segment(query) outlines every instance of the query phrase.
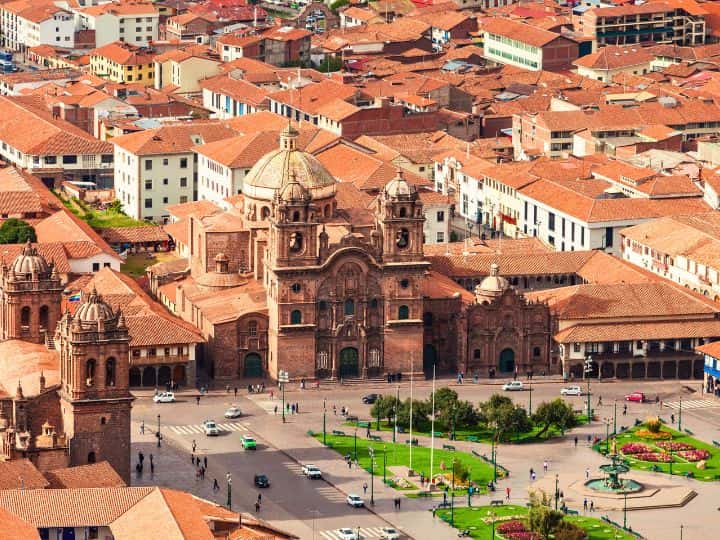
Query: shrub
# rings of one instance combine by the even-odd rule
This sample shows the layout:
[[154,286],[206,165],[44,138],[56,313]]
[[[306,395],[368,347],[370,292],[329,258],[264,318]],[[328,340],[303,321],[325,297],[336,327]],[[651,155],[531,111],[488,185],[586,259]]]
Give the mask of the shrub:
[[641,438],[656,440],[663,439],[672,439],[672,434],[667,431],[661,430],[655,433],[650,431],[649,429],[640,429],[635,432],[635,435]]
[[561,521],[555,532],[555,540],[585,540],[588,536],[586,531],[579,526],[567,521]]
[[672,459],[670,455],[666,453],[659,453],[640,453],[633,456],[635,459],[643,461],[656,462],[668,463],[672,461]]
[[508,533],[519,532],[526,532],[527,528],[523,522],[519,520],[513,520],[501,524],[497,526],[496,531],[504,535]]
[[662,424],[658,417],[648,418],[645,424],[648,430],[652,433],[657,433],[661,431]]
[[677,455],[690,462],[696,462],[710,458],[710,454],[708,451],[701,449],[695,449],[693,450],[689,450],[681,451],[677,452]]

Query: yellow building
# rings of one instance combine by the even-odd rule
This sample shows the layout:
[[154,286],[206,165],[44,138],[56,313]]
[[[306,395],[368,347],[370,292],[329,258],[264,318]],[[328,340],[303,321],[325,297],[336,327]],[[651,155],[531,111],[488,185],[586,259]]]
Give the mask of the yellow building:
[[148,86],[154,85],[154,53],[149,49],[139,47],[118,41],[93,50],[90,56],[90,71],[95,75],[117,83],[138,83]]

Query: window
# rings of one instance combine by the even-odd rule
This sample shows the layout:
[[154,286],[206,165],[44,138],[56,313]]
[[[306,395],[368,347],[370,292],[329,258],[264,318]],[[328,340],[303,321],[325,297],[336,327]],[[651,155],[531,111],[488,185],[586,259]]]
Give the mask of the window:
[[92,452],[92,451],[88,453],[87,460],[88,464],[95,463],[96,461],[96,456],[95,452]]
[[92,266],[93,272],[96,272],[100,270],[100,263],[93,263]]
[[253,337],[257,336],[257,329],[258,329],[256,321],[250,321],[248,325],[248,331],[250,336]]
[[152,203],[152,198],[146,198],[144,201],[144,208],[152,208],[153,204]]
[[30,320],[31,312],[30,307],[26,306],[22,308],[21,313],[21,326],[26,327],[30,326]]
[[148,190],[152,190],[152,180],[145,180],[145,189]]
[[439,222],[444,222],[445,220],[445,215],[444,211],[438,211],[436,214],[436,221]]
[[153,357],[155,357],[157,354],[157,352],[156,348],[152,348],[148,350],[148,356]]
[[64,155],[62,159],[63,164],[77,164],[78,159],[76,155]]
[[163,185],[167,185],[169,184],[169,180],[168,178],[164,178],[163,181]]
[[409,319],[409,307],[405,305],[401,305],[398,309],[398,319],[401,320],[405,320]]
[[613,245],[613,228],[611,227],[606,227],[605,230],[605,246],[603,247],[612,247]]
[[188,166],[188,162],[187,158],[181,158],[180,161],[180,168],[187,168]]
[[423,320],[424,326],[432,326],[434,317],[432,313],[430,312],[425,312],[423,316]]
[[581,343],[576,342],[576,343],[573,344],[573,351],[577,353],[581,352]]
[[133,349],[132,352],[132,356],[135,357],[140,357],[141,355],[141,351],[138,349]]
[[293,283],[291,286],[291,288],[292,292],[297,294],[298,293],[300,292],[302,288],[300,284],[298,283]]
[[444,232],[442,231],[438,231],[436,234],[436,239],[437,243],[444,243]]
[[379,304],[378,299],[374,298],[373,298],[370,303],[371,310],[372,309],[377,309]]
[[150,159],[146,159],[144,165],[145,166],[145,170],[152,170],[152,160]]
[[350,299],[347,299],[344,304],[344,312],[346,316],[350,316],[354,315],[355,311],[355,307],[354,300]]
[[188,201],[188,197],[185,195],[181,196],[180,195],[179,201],[182,205],[182,203],[187,203]]
[[105,380],[106,386],[115,386],[116,360],[111,357],[106,360],[106,375]]
[[44,159],[46,164],[56,164],[57,162],[57,157],[55,156],[45,156],[45,158]]
[[187,187],[187,177],[181,177],[180,180],[180,187]]
[[169,159],[167,158],[163,158],[163,166],[168,166],[169,164]]
[[92,385],[94,380],[96,367],[96,363],[95,359],[90,358],[86,363],[86,371],[85,376],[87,385],[90,386]]
[[318,305],[319,310],[324,311],[326,310],[328,306],[327,301],[321,300]]
[[166,204],[167,204],[169,200],[168,197],[163,197],[163,203]]
[[290,319],[290,324],[297,325],[297,324],[301,324],[302,320],[302,314],[300,310],[294,310],[291,312]]
[[405,289],[409,287],[409,280],[407,279],[402,279],[399,283],[401,288]]
[[101,417],[100,421],[101,425],[105,425],[106,423],[106,417],[102,416],[104,417]]
[[549,213],[548,214],[548,228],[551,232],[555,230],[555,214],[551,212]]
[[539,347],[534,347],[533,350],[533,356],[535,357],[539,357],[541,354],[541,348]]

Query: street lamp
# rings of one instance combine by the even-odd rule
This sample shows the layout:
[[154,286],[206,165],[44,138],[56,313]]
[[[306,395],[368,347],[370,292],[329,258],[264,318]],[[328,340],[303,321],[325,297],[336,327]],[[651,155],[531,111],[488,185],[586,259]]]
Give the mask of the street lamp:
[[289,381],[289,375],[287,371],[281,370],[278,374],[278,381],[281,385],[282,399],[282,420],[284,424],[286,421],[285,392],[285,386]]
[[358,461],[357,460],[357,434],[358,428],[356,424],[354,435],[354,460]]
[[606,454],[610,453],[609,452],[609,425],[610,423],[608,418],[605,419],[606,429]]
[[678,431],[682,431],[681,425],[682,419],[682,397],[680,397],[679,404],[678,424]]
[[454,500],[455,478],[455,470],[456,460],[457,459],[453,458],[452,463],[452,472],[451,495],[451,516],[450,525],[454,527]]
[[529,383],[529,407],[528,416],[531,416],[532,414],[532,380],[530,380]]
[[371,497],[370,504],[374,506],[374,449],[369,446],[368,451],[370,458],[370,463],[371,485]]
[[684,539],[683,538],[683,532],[684,526],[682,523],[680,526],[680,540]]
[[157,417],[158,422],[157,439],[157,447],[160,448],[161,446],[161,440],[160,421],[160,414],[158,414]]
[[226,473],[227,491],[227,506],[229,510],[231,510],[232,498],[232,477],[230,472]]
[[492,540],[495,540],[495,521],[496,515],[497,515],[495,511],[488,511],[488,516],[491,516],[492,520]]
[[496,483],[497,479],[497,469],[496,450],[496,446],[497,428],[492,435],[491,442],[491,455],[493,466],[493,483]]
[[323,406],[323,444],[326,445],[326,400],[324,397]]
[[590,374],[592,370],[592,356],[588,355],[585,362],[584,373],[587,383],[587,415],[588,425],[592,420],[591,414],[590,393]]
[[555,511],[559,510],[558,509],[559,495],[559,476],[557,473],[555,476]]
[[616,435],[617,433],[616,421],[617,415],[617,399],[615,399],[614,404],[613,426],[613,435]]
[[386,478],[386,463],[387,465],[386,456],[386,447],[384,444],[383,449],[383,483],[387,485]]
[[627,531],[627,491],[623,491],[624,498],[623,519],[623,529]]

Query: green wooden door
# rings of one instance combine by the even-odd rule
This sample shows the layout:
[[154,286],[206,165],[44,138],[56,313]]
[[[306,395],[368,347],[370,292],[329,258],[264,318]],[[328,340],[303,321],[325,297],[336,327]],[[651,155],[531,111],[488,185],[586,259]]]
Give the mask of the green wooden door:
[[514,372],[515,368],[514,352],[511,348],[507,348],[502,351],[499,358],[499,364],[498,368],[501,373],[507,373]]
[[243,370],[244,377],[251,378],[259,378],[263,376],[263,371],[262,360],[259,354],[255,353],[250,353],[245,357],[244,366],[244,372]]
[[342,349],[340,353],[340,377],[357,377],[359,374],[359,364],[358,349],[349,346],[348,348]]

